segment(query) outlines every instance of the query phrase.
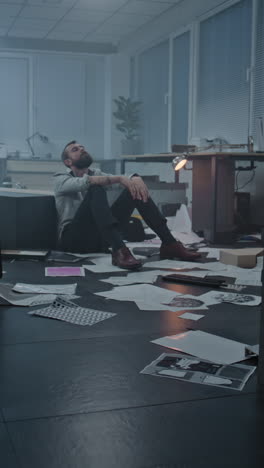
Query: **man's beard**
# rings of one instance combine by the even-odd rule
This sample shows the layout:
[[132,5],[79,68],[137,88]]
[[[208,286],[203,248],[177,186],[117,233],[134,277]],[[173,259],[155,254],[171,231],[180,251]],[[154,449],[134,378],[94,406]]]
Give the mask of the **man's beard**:
[[84,153],[81,153],[81,158],[77,161],[75,161],[73,165],[78,169],[83,169],[87,168],[92,164],[93,160],[90,154],[86,152],[82,152]]

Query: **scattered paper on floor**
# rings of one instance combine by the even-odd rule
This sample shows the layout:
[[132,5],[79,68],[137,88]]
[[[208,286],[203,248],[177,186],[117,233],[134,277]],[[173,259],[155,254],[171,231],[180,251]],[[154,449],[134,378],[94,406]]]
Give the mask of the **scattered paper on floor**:
[[95,265],[84,264],[83,267],[88,270],[95,273],[107,273],[119,271],[120,272],[129,271],[120,268],[116,266],[112,265],[112,257],[113,256],[109,255],[107,257],[97,258],[91,258],[91,260],[94,264]]
[[34,293],[47,294],[66,295],[71,294],[69,295],[75,294],[77,283],[69,284],[62,284],[58,285],[52,284],[35,284],[21,283],[17,283],[13,286],[12,290],[20,293]]
[[[12,290],[13,286],[12,284],[6,283],[5,284],[1,283],[0,286],[0,305],[28,306],[33,306],[52,303],[56,298],[56,294],[33,294],[35,293],[23,294],[19,293]],[[68,295],[67,298],[74,299],[79,298],[79,296],[73,295]]]
[[152,341],[153,343],[190,354],[199,358],[221,364],[232,364],[247,359],[253,355],[248,352],[248,344],[242,343],[225,338],[198,330],[195,330],[161,338]]
[[216,248],[203,247],[199,248],[199,252],[203,253],[203,252],[207,253],[206,259],[207,258],[214,258],[218,260],[219,260],[220,253],[220,249]]
[[145,303],[157,303],[155,304],[164,303],[168,303],[174,299],[179,293],[148,284],[141,284],[137,285],[131,285],[116,287],[109,291],[105,291],[94,294],[108,298],[118,300],[137,301],[141,301]]
[[194,314],[189,312],[185,312],[184,314],[178,316],[181,318],[191,320],[198,321],[200,319],[204,317],[204,315],[198,314]]
[[166,377],[186,382],[228,388],[234,390],[242,390],[248,380],[255,370],[256,366],[251,366],[240,364],[225,365],[213,362],[209,362],[205,360],[178,353],[170,354],[164,353],[144,368],[140,373],[160,377]]
[[163,259],[165,260],[153,261],[147,261],[144,263],[144,267],[148,268],[169,269],[174,269],[178,270],[196,268],[207,269],[205,268],[204,268],[202,263],[196,262],[188,262],[177,260],[178,259],[169,260]]
[[83,267],[64,266],[62,267],[45,267],[45,276],[52,277],[78,277],[85,276],[85,272]]
[[208,292],[197,297],[202,301],[208,306],[225,302],[235,304],[237,305],[254,306],[261,304],[261,296],[258,296],[250,294],[246,294],[227,292],[223,292],[219,290],[216,291],[212,290]]
[[104,282],[115,285],[127,285],[137,283],[154,283],[159,275],[164,275],[164,270],[150,270],[152,271],[129,272],[126,277],[114,276],[105,279],[101,279],[102,282]]
[[29,315],[33,315],[55,319],[71,323],[73,324],[85,326],[88,325],[90,326],[107,319],[115,316],[117,314],[88,308],[81,307],[72,302],[61,297],[57,297],[55,301],[49,306],[44,308],[35,310],[29,313]]

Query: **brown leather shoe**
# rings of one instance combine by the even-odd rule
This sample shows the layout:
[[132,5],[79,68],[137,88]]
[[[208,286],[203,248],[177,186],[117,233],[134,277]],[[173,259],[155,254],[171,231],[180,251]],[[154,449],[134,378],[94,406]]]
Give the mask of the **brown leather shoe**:
[[119,267],[119,268],[131,270],[136,270],[142,267],[142,262],[134,257],[126,246],[124,246],[112,253],[112,264]]
[[187,249],[178,241],[176,241],[172,243],[167,245],[162,244],[160,250],[160,258],[163,259],[169,259],[178,258],[185,261],[193,261],[201,257],[201,254],[198,252],[194,252]]

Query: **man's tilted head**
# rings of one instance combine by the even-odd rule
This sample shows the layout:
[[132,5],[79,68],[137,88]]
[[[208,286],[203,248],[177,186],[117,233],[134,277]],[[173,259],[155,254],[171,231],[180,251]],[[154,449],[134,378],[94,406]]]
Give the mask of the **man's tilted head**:
[[83,169],[87,168],[92,164],[93,160],[92,156],[85,150],[84,146],[79,144],[75,139],[66,144],[61,156],[63,162],[66,166],[70,168],[72,167],[78,169]]

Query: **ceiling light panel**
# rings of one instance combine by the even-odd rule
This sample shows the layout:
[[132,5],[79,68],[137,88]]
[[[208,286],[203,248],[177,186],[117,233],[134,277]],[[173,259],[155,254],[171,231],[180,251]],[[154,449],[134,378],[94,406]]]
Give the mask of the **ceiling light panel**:
[[112,14],[108,12],[106,12],[96,11],[88,9],[84,9],[74,8],[65,15],[65,18],[69,20],[83,20],[87,19],[88,21],[97,22],[101,22],[108,18]]
[[173,6],[173,4],[172,3],[164,2],[151,2],[144,0],[132,0],[130,1],[120,9],[120,13],[124,13],[145,14],[155,16],[160,14],[162,13]]
[[12,24],[14,22],[14,18],[13,17],[9,17],[5,18],[0,17],[0,27],[9,28]]
[[35,29],[16,29],[9,31],[8,36],[9,37],[15,37],[32,38],[37,39],[35,38],[42,39],[46,36],[46,32],[41,30]]
[[36,5],[61,6],[73,6],[76,2],[76,0],[24,0],[24,3],[26,3],[30,5]]
[[31,19],[21,18],[17,18],[13,26],[13,29],[34,29],[47,30],[51,29],[54,25],[56,21],[49,20]]
[[57,20],[64,16],[68,10],[67,8],[59,7],[37,6],[25,6],[21,12],[19,16],[19,17],[26,18],[41,18],[48,19]]
[[20,5],[25,3],[25,0],[0,0],[0,5],[4,4],[9,5],[17,5],[21,4]]
[[123,35],[115,34],[109,35],[105,35],[94,33],[90,33],[85,40],[85,42],[91,42],[106,43],[110,43],[117,44],[120,40],[122,36]]
[[69,33],[75,33],[79,32],[83,34],[86,34],[95,29],[97,25],[96,25],[92,23],[90,24],[85,21],[82,22],[78,21],[65,21],[67,20],[60,22],[54,29],[54,31],[59,32],[65,32],[69,31]]
[[135,27],[136,28],[141,26],[142,25],[147,23],[147,22],[152,20],[153,18],[152,16],[142,15],[129,14],[121,13],[115,13],[107,22],[107,24],[119,25],[121,24]]
[[108,35],[115,34],[118,29],[118,34],[122,35],[123,34],[130,34],[136,28],[122,24],[117,26],[118,25],[109,24],[105,23],[104,25],[96,29],[94,32]]
[[79,0],[76,5],[76,7],[81,8],[87,8],[97,10],[101,10],[105,11],[114,12],[127,3],[127,0]]
[[13,16],[13,17],[18,15],[20,10],[21,10],[21,5],[15,5],[4,4],[0,3],[0,16],[1,18]]
[[[172,3],[170,4],[174,5],[183,1],[185,0],[142,0],[143,1],[149,2],[150,3],[154,2],[161,3]],[[142,1],[140,0],[138,0],[140,1]]]
[[83,40],[85,36],[83,33],[79,32],[73,32],[53,31],[45,38],[55,40],[78,41],[83,41]]
[[0,37],[5,36],[8,30],[8,28],[2,27],[0,25]]

